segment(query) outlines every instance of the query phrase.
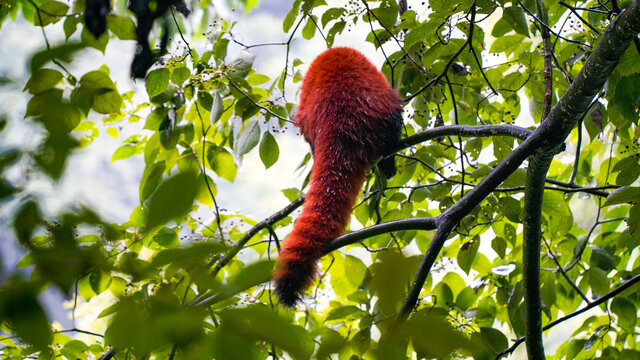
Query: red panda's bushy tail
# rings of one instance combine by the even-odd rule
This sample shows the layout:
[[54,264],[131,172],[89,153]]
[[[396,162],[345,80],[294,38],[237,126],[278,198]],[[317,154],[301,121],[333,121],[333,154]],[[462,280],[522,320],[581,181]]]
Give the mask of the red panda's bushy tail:
[[[316,156],[316,161],[313,166],[310,187],[306,197],[304,208],[293,229],[281,249],[274,278],[275,282],[275,291],[281,304],[291,308],[295,306],[304,290],[309,287],[317,275],[317,260],[321,257],[324,246],[339,236],[343,234],[350,217],[352,209],[368,170],[368,163],[360,161],[349,161],[347,149],[342,149],[342,154],[333,153],[331,157]],[[327,158],[331,159],[330,164],[322,160]],[[316,154],[325,149],[315,149]]]
[[[276,271],[274,275],[275,289],[281,304],[293,308],[303,291],[310,286],[317,273],[317,261],[323,254],[323,248],[343,233],[350,217],[351,211],[370,165],[380,156],[389,152],[400,138],[402,123],[402,101],[397,91],[392,88],[383,74],[360,52],[349,48],[332,48],[319,55],[312,63],[303,80],[298,110],[294,121],[312,148],[314,159],[310,186],[302,213],[281,248]],[[380,164],[381,170],[390,177],[396,170],[392,159],[387,159]]]

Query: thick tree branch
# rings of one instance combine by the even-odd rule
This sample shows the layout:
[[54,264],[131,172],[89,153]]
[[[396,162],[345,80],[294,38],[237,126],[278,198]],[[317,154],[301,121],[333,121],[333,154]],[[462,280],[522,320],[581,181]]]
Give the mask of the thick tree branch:
[[[545,180],[554,155],[553,151],[537,152],[530,157],[526,176],[523,215],[523,273],[526,344],[528,360],[545,360],[542,333],[542,302],[540,292],[540,245],[542,232],[541,228],[542,220],[542,208]],[[543,42],[545,90],[541,123],[545,122],[551,108],[553,91],[552,82],[552,49],[549,32],[544,26],[541,31]],[[536,8],[541,23],[548,25],[548,12],[542,0],[535,0]]]
[[401,150],[420,143],[433,139],[445,136],[478,137],[499,136],[509,136],[524,140],[534,131],[525,128],[513,125],[482,125],[478,126],[468,125],[447,125],[428,129],[405,138],[401,139],[396,147],[392,149],[389,153],[384,155],[390,155]]
[[408,230],[434,230],[438,221],[438,217],[434,217],[432,218],[422,218],[404,219],[378,224],[356,231],[345,234],[337,238],[331,243],[324,248],[324,255],[340,248],[363,240],[374,236],[395,231]]
[[545,179],[554,154],[539,153],[530,157],[526,179],[523,218],[523,274],[525,317],[525,331],[528,360],[545,360],[542,338],[542,303],[540,293],[540,251],[542,207]]

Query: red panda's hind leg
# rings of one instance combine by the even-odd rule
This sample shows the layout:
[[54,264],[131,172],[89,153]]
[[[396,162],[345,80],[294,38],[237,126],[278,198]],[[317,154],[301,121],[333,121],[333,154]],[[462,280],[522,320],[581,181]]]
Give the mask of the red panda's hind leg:
[[[384,123],[384,128],[381,132],[382,136],[380,146],[380,154],[385,155],[393,151],[401,137],[401,132],[403,124],[402,109],[400,108],[396,111],[394,111]],[[396,172],[395,159],[395,155],[391,155],[379,161],[377,165],[380,170],[385,176],[388,179],[392,177]]]

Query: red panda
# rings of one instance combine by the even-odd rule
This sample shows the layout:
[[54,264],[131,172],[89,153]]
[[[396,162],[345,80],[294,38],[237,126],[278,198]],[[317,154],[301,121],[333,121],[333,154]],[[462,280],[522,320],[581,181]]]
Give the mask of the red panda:
[[[282,246],[274,275],[275,291],[281,304],[290,308],[294,307],[305,289],[309,287],[317,274],[317,261],[323,253],[323,247],[342,234],[350,218],[353,206],[370,167],[375,160],[393,148],[400,138],[402,125],[402,101],[397,91],[389,85],[384,75],[362,54],[354,49],[341,47],[327,50],[314,60],[303,80],[298,110],[294,118],[304,137],[311,146],[314,159],[309,188],[302,212]],[[395,173],[393,156],[379,162],[379,168],[388,178]]]

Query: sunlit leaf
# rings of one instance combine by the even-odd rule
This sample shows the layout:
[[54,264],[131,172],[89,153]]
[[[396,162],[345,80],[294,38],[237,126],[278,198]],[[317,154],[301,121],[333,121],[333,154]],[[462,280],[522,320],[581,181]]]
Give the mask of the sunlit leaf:
[[171,73],[168,69],[164,68],[160,68],[151,71],[147,75],[145,79],[145,86],[147,93],[150,98],[160,94],[168,88]]
[[136,40],[135,25],[132,19],[128,17],[113,14],[109,14],[107,17],[107,26],[109,30],[116,35],[119,39],[124,40]]
[[58,1],[48,1],[40,6],[34,19],[36,25],[40,26],[44,26],[56,23],[62,19],[63,19],[69,9],[68,5]]
[[45,69],[40,69],[33,73],[33,74],[25,86],[24,90],[28,90],[32,94],[36,95],[41,93],[46,90],[53,88],[58,82],[62,80],[63,76],[59,71],[51,69],[43,68]]

